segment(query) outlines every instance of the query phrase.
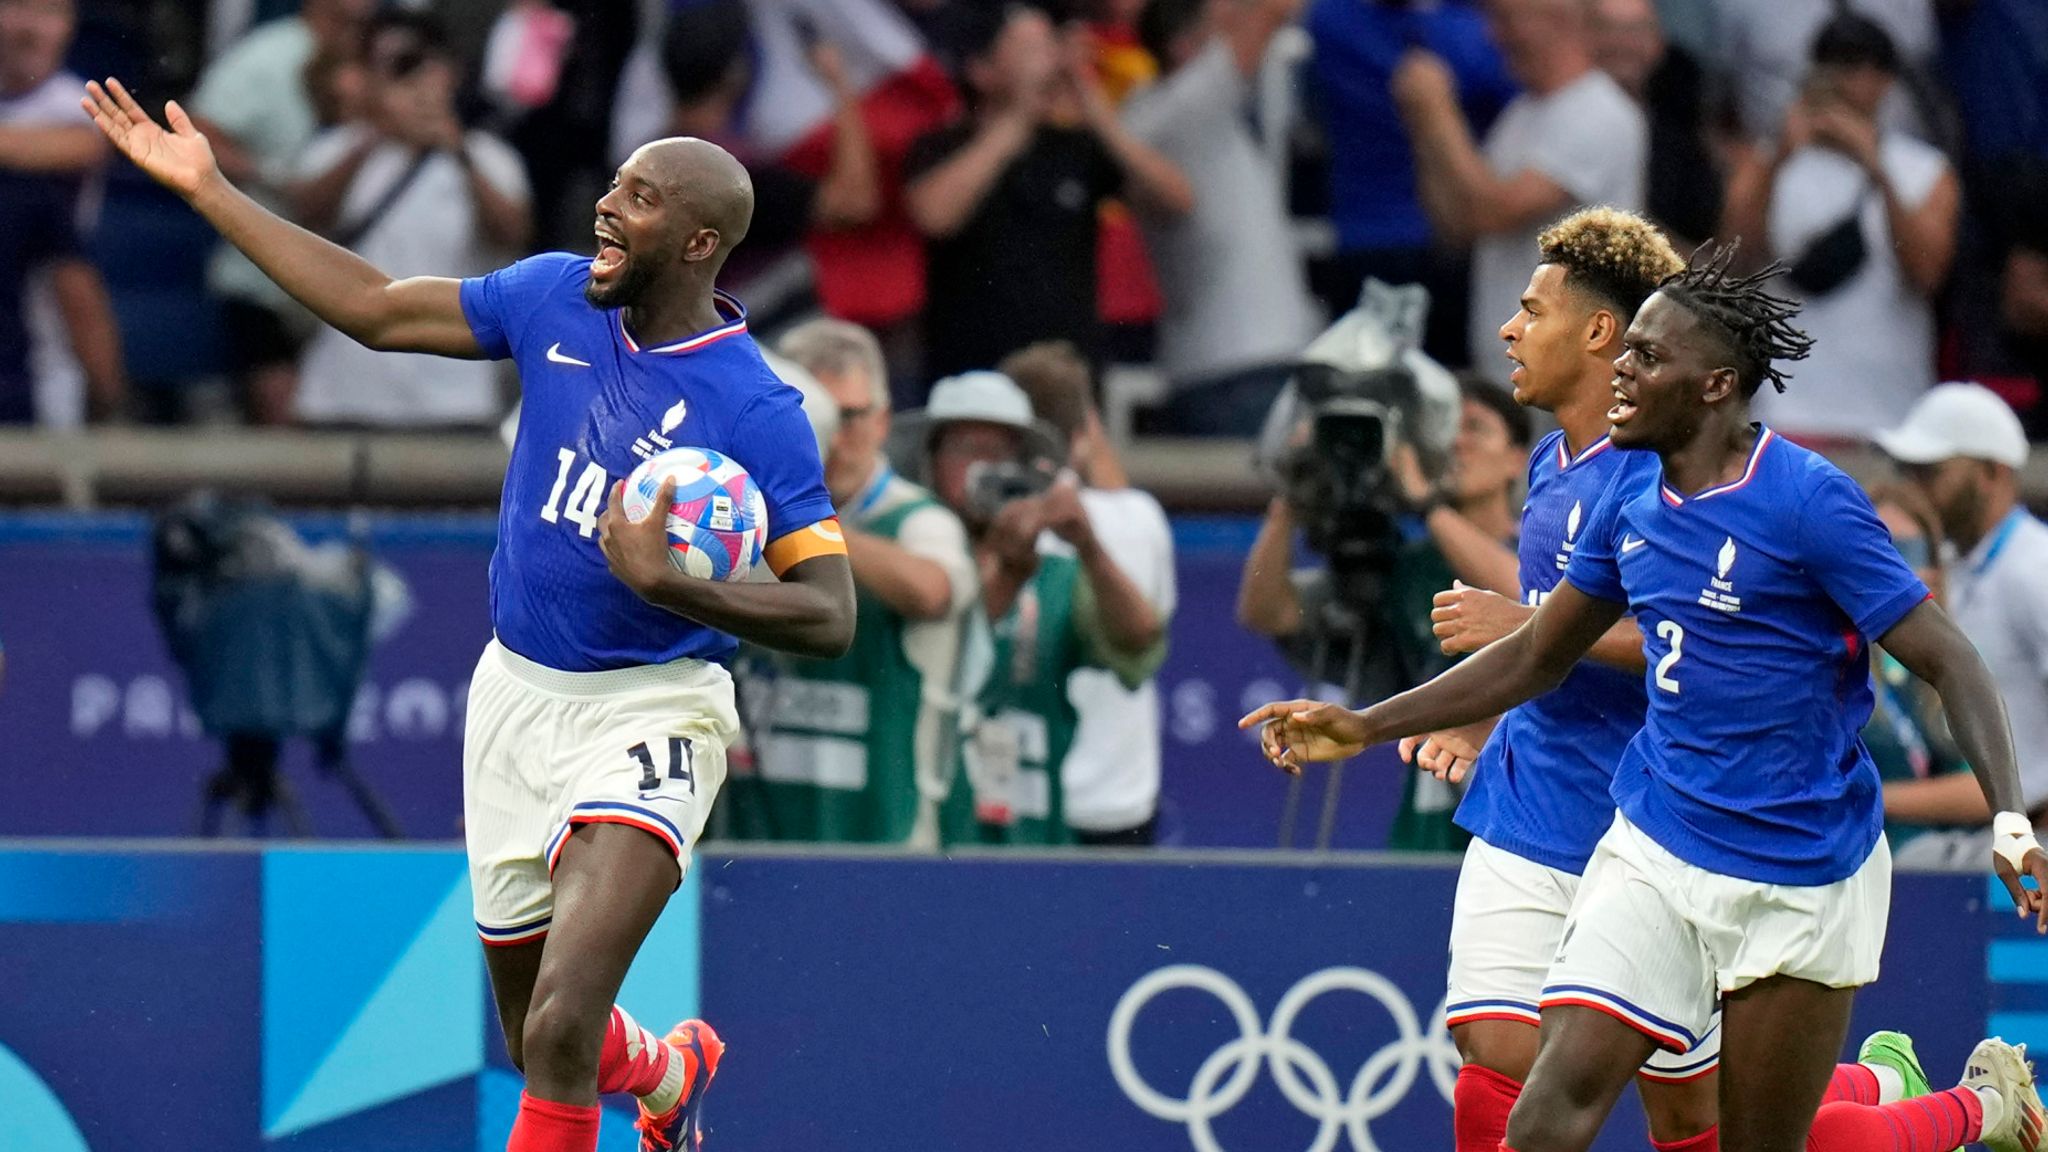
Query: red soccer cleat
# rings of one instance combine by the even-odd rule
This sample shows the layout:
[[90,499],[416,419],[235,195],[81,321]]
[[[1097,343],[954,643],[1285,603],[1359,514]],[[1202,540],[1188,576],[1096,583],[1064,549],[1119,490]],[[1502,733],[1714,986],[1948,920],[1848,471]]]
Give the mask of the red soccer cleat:
[[674,1108],[658,1116],[651,1113],[642,1105],[636,1127],[640,1133],[640,1152],[697,1152],[703,1141],[699,1120],[701,1103],[723,1055],[725,1045],[713,1028],[703,1020],[691,1019],[678,1024],[663,1040],[674,1050],[672,1058],[682,1060],[686,1078],[682,1098]]

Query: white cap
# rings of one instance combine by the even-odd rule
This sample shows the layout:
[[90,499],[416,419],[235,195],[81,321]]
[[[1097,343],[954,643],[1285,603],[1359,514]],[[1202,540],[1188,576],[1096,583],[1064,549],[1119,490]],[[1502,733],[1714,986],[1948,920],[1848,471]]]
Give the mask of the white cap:
[[925,470],[921,459],[929,445],[930,434],[947,423],[978,422],[1019,429],[1029,457],[1063,461],[1068,451],[1063,439],[1049,424],[1035,418],[1029,397],[1009,376],[990,370],[975,370],[940,379],[932,386],[925,408],[902,414],[895,422],[890,455],[914,477],[921,478]]
[[1028,395],[1009,377],[997,371],[968,371],[939,380],[931,389],[924,413],[926,420],[933,425],[965,421],[981,422],[1027,429],[1034,425],[1034,415]]
[[2025,467],[2030,447],[2019,419],[2001,397],[1979,383],[1944,383],[1932,388],[1920,399],[1899,427],[1876,434],[1875,441],[1891,458],[1906,464],[1932,464],[1955,458],[1988,460],[2017,469]]

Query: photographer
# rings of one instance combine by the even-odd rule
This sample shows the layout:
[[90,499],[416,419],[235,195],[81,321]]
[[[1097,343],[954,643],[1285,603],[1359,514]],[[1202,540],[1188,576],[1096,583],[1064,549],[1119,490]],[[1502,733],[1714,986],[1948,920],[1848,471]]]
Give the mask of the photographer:
[[[1068,500],[1066,485],[1055,488],[1048,507],[1056,534],[1065,520],[1065,533],[1040,536],[1040,549],[1107,555],[1144,598],[1123,621],[1127,647],[1141,652],[1163,638],[1177,598],[1171,526],[1156,498],[1129,485],[1093,403],[1090,367],[1074,346],[1061,340],[1034,344],[1006,357],[999,368],[1024,389],[1038,418],[1048,421],[1069,442],[1068,464],[1083,485]],[[1077,732],[1061,768],[1066,823],[1080,843],[1093,846],[1142,847],[1155,843],[1161,776],[1161,719],[1157,685],[1150,679],[1135,688],[1125,687],[1104,669],[1086,668],[1075,671],[1067,693],[1079,716]]]
[[[398,276],[455,270],[477,275],[497,265],[505,253],[521,251],[531,231],[528,179],[523,164],[511,146],[486,131],[464,127],[457,110],[461,70],[440,24],[425,15],[391,11],[377,16],[367,34],[365,118],[322,132],[300,153],[286,194],[304,224]],[[504,414],[497,371],[491,363],[372,351],[332,327],[321,326],[306,345],[293,406],[297,419],[309,424],[411,428],[483,426]]]
[[797,326],[781,338],[779,351],[811,374],[835,401],[839,419],[824,456],[826,485],[839,512],[857,588],[857,624],[853,649],[832,661],[765,653],[749,663],[748,703],[762,712],[752,717],[757,774],[733,779],[727,785],[734,833],[742,838],[907,844],[933,850],[939,844],[937,816],[951,786],[957,755],[958,667],[965,624],[978,592],[975,566],[960,520],[924,488],[898,475],[881,452],[890,430],[889,380],[880,345],[868,329],[823,317]]
[[[1015,382],[997,372],[972,372],[938,381],[926,409],[903,416],[897,454],[966,524],[981,576],[985,613],[975,615],[965,682],[975,701],[963,757],[969,789],[953,789],[944,826],[949,838],[1013,844],[1070,844],[1060,771],[1079,723],[1068,691],[1072,674],[1085,667],[1107,668],[1125,688],[1136,689],[1157,669],[1165,651],[1157,612],[1096,538],[1078,499],[1078,478],[1058,472],[1069,451],[1056,432],[1034,418],[1030,400]],[[1040,539],[1049,530],[1072,550],[1041,550]]]
[[[1250,631],[1274,639],[1305,678],[1356,703],[1382,699],[1425,681],[1447,666],[1430,626],[1433,596],[1456,580],[1520,600],[1514,545],[1519,523],[1516,488],[1526,467],[1531,437],[1530,418],[1506,392],[1476,376],[1462,375],[1459,426],[1447,480],[1434,486],[1423,477],[1411,445],[1387,443],[1380,459],[1350,449],[1344,424],[1329,407],[1311,410],[1294,428],[1284,469],[1285,490],[1272,501],[1245,565],[1238,603],[1238,621]],[[1457,800],[1439,780],[1416,773],[1412,777],[1389,846],[1413,850],[1456,848],[1458,835],[1448,819]],[[1294,551],[1298,533],[1323,563],[1298,567]]]

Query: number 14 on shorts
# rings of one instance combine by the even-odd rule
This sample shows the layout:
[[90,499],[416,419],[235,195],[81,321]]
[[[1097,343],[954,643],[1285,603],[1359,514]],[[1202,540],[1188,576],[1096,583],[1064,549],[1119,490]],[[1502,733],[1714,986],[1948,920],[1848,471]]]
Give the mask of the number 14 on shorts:
[[668,741],[667,769],[665,775],[658,771],[654,756],[647,742],[637,743],[626,751],[641,766],[642,776],[639,785],[642,800],[657,798],[647,793],[658,793],[667,781],[682,781],[693,796],[695,791],[694,775],[692,770],[693,752],[692,742],[688,738],[670,737]]

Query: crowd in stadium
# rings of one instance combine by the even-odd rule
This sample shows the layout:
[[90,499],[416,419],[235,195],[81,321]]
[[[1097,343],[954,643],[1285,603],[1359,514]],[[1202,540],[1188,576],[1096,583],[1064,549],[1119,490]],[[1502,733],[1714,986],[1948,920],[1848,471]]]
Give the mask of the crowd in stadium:
[[[214,0],[0,0],[0,421],[66,427],[94,421],[482,431],[505,420],[517,398],[497,365],[371,352],[312,319],[182,205],[110,154],[78,104],[86,76],[122,75],[147,107],[180,98],[239,187],[392,274],[478,275],[534,250],[593,248],[591,205],[635,147],[665,135],[703,136],[732,149],[752,175],[756,213],[721,286],[747,301],[752,331],[830,397],[820,443],[863,597],[855,651],[832,663],[758,656],[743,663],[751,773],[735,774],[730,835],[936,843],[962,833],[1005,842],[1150,842],[1160,775],[1156,671],[1175,598],[1170,530],[1157,502],[1129,487],[1099,406],[1111,379],[1141,395],[1140,434],[1252,437],[1266,424],[1303,348],[1375,280],[1430,290],[1425,351],[1461,374],[1465,411],[1449,480],[1408,488],[1401,577],[1369,606],[1393,621],[1408,684],[1443,666],[1429,601],[1453,581],[1517,595],[1460,541],[1513,541],[1534,427],[1507,394],[1499,325],[1515,312],[1542,227],[1586,204],[1641,208],[1681,245],[1740,236],[1745,266],[1781,260],[1816,348],[1789,391],[1758,398],[1773,428],[1822,449],[1879,442],[1914,481],[1876,494],[1898,545],[1951,604],[2006,685],[2033,805],[2048,797],[2048,599],[2035,532],[2009,533],[2030,439],[2048,432],[2048,9],[2030,0],[1150,0],[1023,4],[973,0]],[[1309,678],[1362,693],[1322,624],[1344,600],[1297,550],[1300,507],[1279,495],[1246,562],[1240,622],[1283,646]],[[1969,828],[1990,819],[1940,725],[1903,669],[1882,661],[1868,741],[1887,771],[1900,827]],[[1406,847],[1456,847],[1452,794],[1416,773],[1395,840]],[[980,775],[977,812],[946,781],[958,761]],[[1004,466],[1050,461],[1062,472],[1050,489]]]
[[[813,309],[866,326],[884,340],[898,407],[916,404],[931,381],[1049,337],[1074,341],[1093,363],[1154,366],[1168,383],[1144,418],[1156,431],[1245,433],[1257,425],[1298,348],[1371,277],[1432,289],[1431,354],[1498,375],[1497,340],[1535,226],[1582,202],[1644,207],[1684,242],[1740,234],[1749,260],[1792,264],[1823,351],[1768,417],[1793,435],[1867,439],[1937,379],[1986,380],[2042,432],[2036,380],[2048,342],[2048,244],[2037,212],[2048,145],[2048,16],[2024,0],[1515,0],[1413,4],[1384,0],[1105,0],[1034,7],[961,0],[583,0],[568,2],[293,0],[8,0],[0,42],[0,151],[9,237],[0,410],[9,421],[202,420],[420,427],[490,424],[510,403],[490,374],[361,357],[216,246],[203,227],[106,155],[76,109],[84,75],[130,76],[146,103],[183,96],[234,177],[304,224],[399,272],[480,270],[531,250],[590,247],[590,203],[631,148],[665,133],[699,134],[734,147],[753,170],[760,204],[743,262],[730,275],[764,333]],[[23,293],[32,341],[12,326]]]

